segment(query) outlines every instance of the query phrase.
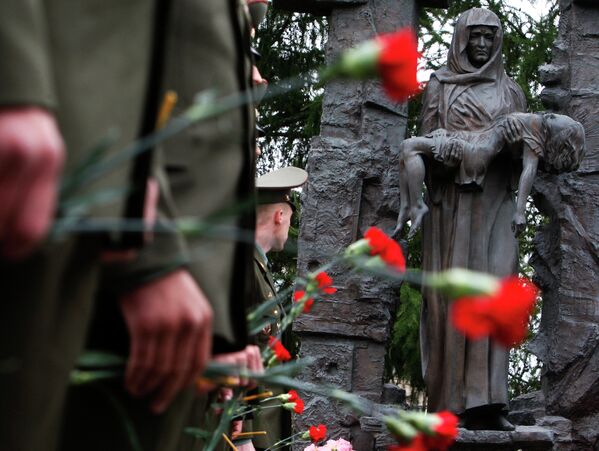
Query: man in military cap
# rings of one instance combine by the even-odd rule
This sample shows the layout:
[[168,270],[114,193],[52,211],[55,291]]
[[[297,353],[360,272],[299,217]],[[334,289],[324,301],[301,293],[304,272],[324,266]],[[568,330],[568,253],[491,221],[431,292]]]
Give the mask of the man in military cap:
[[[291,189],[302,186],[307,181],[307,171],[294,167],[287,167],[265,174],[257,179],[256,184],[258,195],[258,203],[256,219],[256,246],[254,254],[254,272],[256,284],[256,290],[254,300],[255,306],[276,296],[276,289],[272,275],[270,271],[267,254],[273,251],[282,251],[287,240],[292,217],[295,210],[291,197]],[[274,443],[289,434],[289,422],[288,413],[278,409],[268,409],[258,414],[252,425],[253,430],[264,429],[269,434],[264,438],[260,437],[254,440],[256,449],[266,449]],[[279,333],[278,327],[284,313],[283,307],[276,306],[271,313],[274,323],[258,335],[257,340],[260,346],[265,346],[268,341],[268,337]]]

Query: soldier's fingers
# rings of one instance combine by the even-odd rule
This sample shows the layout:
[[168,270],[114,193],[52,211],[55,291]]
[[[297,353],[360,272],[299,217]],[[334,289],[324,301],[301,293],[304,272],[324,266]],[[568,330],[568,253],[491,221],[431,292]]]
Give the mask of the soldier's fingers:
[[183,379],[182,383],[183,387],[190,385],[196,380],[200,373],[197,369],[196,358],[196,348],[199,343],[200,332],[198,329],[194,329],[184,336],[181,337],[178,351],[178,355],[176,360],[177,370],[183,373]]
[[130,354],[127,364],[125,376],[125,387],[133,396],[141,396],[141,384],[146,377],[148,369],[154,360],[156,349],[156,339],[152,335],[143,333],[139,331],[132,331],[131,336]]
[[[194,349],[193,368],[192,375],[194,379],[202,374],[208,362],[212,357],[211,353],[212,347],[212,328],[204,326],[198,329],[197,341],[196,341]],[[196,391],[199,393],[206,393],[214,389],[215,386],[204,382],[201,384],[196,384]],[[212,320],[210,314],[210,325]]]
[[174,345],[172,363],[170,370],[162,381],[152,402],[151,407],[154,412],[159,413],[165,410],[179,392],[193,380],[189,373],[196,374],[193,371],[194,348],[197,341],[197,331],[193,328],[183,328],[179,336]]
[[151,404],[151,409],[156,413],[162,413],[170,404],[183,386],[185,377],[182,373],[173,373],[159,388],[156,395],[155,395]]
[[249,359],[248,366],[251,371],[255,373],[263,373],[264,369],[261,356],[260,350],[257,346],[253,345],[249,345],[247,348]]
[[162,413],[171,403],[177,395],[187,384],[190,365],[190,360],[193,354],[193,345],[194,337],[187,334],[183,343],[179,342],[176,345],[182,347],[174,354],[175,358],[172,369],[163,380],[152,400],[151,409],[156,413]]
[[[248,356],[248,368],[251,372],[256,373],[263,373],[264,369],[263,368],[260,352],[258,346],[250,345],[246,348],[246,352]],[[252,380],[250,384],[250,389],[256,386],[256,382]]]
[[153,359],[146,368],[146,370],[140,379],[139,384],[140,395],[146,394],[154,390],[164,384],[174,371],[176,348],[177,343],[176,336],[172,331],[167,328],[163,328],[159,334]]
[[[248,356],[246,352],[241,352],[237,358],[237,366],[240,368],[241,372],[246,372],[244,371],[248,369]],[[249,383],[247,376],[242,376],[240,373],[240,385],[243,386],[247,386]]]
[[198,340],[196,344],[196,350],[194,362],[195,366],[194,370],[197,374],[201,374],[205,369],[208,362],[212,356],[212,323],[213,319],[211,310],[206,310],[202,312],[202,319],[200,327],[198,329]]

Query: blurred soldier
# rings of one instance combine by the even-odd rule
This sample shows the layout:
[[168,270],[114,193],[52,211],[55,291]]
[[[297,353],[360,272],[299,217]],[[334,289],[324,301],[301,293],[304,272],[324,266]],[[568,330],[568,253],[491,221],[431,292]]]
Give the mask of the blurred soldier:
[[[307,181],[307,173],[302,169],[294,167],[286,167],[260,176],[256,182],[258,194],[258,205],[256,219],[256,246],[254,254],[254,274],[256,282],[256,289],[254,297],[254,304],[258,305],[276,296],[276,288],[269,266],[267,254],[273,251],[282,251],[287,240],[292,216],[296,208],[291,200],[291,189],[301,186]],[[256,449],[265,449],[290,434],[290,421],[288,412],[277,409],[269,409],[261,412],[254,419],[251,426],[254,430],[262,429],[267,431],[268,435],[254,440]],[[269,335],[275,336],[279,334],[279,325],[285,310],[280,306],[276,306],[273,310],[270,317],[274,322],[257,337],[257,341],[262,348],[267,345]],[[278,389],[275,395],[283,392]]]
[[[201,444],[183,431],[186,426],[200,427],[204,418],[206,399],[198,400],[190,384],[198,374],[194,363],[199,353],[228,353],[218,360],[248,366],[256,353],[246,347],[247,339],[244,299],[248,298],[253,282],[248,267],[252,252],[254,220],[252,192],[254,163],[254,126],[252,105],[246,105],[212,120],[198,124],[166,141],[156,161],[156,175],[161,187],[160,210],[172,218],[192,217],[202,222],[209,233],[186,239],[187,259],[172,258],[170,267],[156,265],[156,257],[168,255],[160,235],[155,233],[154,242],[139,253],[136,261],[115,265],[105,271],[98,309],[87,347],[131,355],[125,379],[125,388],[135,396],[134,400],[116,383],[109,387],[110,392],[123,406],[144,450],[201,449]],[[199,91],[214,90],[220,97],[250,89],[251,57],[249,43],[249,29],[244,10],[236,1],[198,0],[180,0],[172,4],[165,48],[165,60],[162,90],[174,90],[178,96],[175,115],[190,107]],[[214,311],[214,337],[199,332],[191,336],[180,331],[175,337],[160,336],[145,349],[136,344],[136,331],[142,326],[127,317],[127,306],[158,291],[146,281],[157,275],[172,272],[183,272],[198,283]],[[71,390],[63,441],[64,449],[113,450],[130,449],[130,438],[119,417],[115,415],[111,400],[91,387],[76,387]],[[169,311],[164,316],[152,319],[161,327],[168,323]],[[157,362],[157,368],[146,368],[147,360]],[[90,436],[98,438],[88,444]]]
[[[2,297],[0,319],[0,450],[54,450],[65,391],[71,369],[82,348],[98,273],[99,255],[107,241],[103,237],[69,234],[66,238],[43,241],[53,220],[62,168],[68,174],[87,157],[87,152],[106,136],[107,130],[118,126],[121,134],[114,151],[134,140],[156,116],[156,100],[150,88],[159,82],[157,67],[161,66],[160,45],[162,4],[153,1],[123,2],[114,0],[85,2],[8,0],[0,3],[0,57],[3,62],[0,72],[0,235],[0,292]],[[132,164],[122,163],[72,194],[80,200],[111,190],[128,188]],[[193,299],[193,314],[198,317],[195,328],[210,328],[209,307],[194,285],[178,285],[176,299],[184,292],[189,303]],[[124,197],[110,202],[88,202],[86,218],[119,217],[124,209]],[[139,304],[129,308],[129,317],[134,321],[151,309]],[[203,367],[208,356],[204,355],[196,362]],[[147,180],[138,180],[143,190]],[[59,215],[64,213],[64,204],[59,206]],[[181,321],[184,315],[178,314],[175,321]],[[164,282],[172,288],[171,279]]]
[[[64,239],[41,244],[52,221],[62,166],[68,175],[87,156],[85,151],[97,144],[111,127],[119,127],[120,139],[113,149],[119,149],[139,135],[149,133],[155,121],[163,71],[167,17],[184,20],[174,12],[169,17],[168,2],[148,0],[134,2],[98,1],[76,3],[59,0],[49,2],[12,0],[0,5],[0,56],[4,62],[0,74],[0,254],[0,291],[3,301],[0,308],[0,450],[54,450],[60,414],[70,370],[83,347],[98,272],[99,256],[105,242],[104,237],[70,235]],[[248,287],[243,281],[233,284],[232,273],[247,274],[242,268],[249,263],[244,246],[230,245],[217,266],[225,276],[210,286],[199,288],[189,273],[175,237],[164,236],[156,245],[152,259],[139,254],[140,265],[131,277],[122,278],[119,307],[130,335],[130,351],[125,382],[128,390],[136,395],[151,394],[153,410],[163,412],[176,393],[202,370],[210,354],[211,309],[206,300],[214,294],[217,303],[225,304],[220,339],[214,340],[227,350],[243,348],[244,327],[227,301],[233,297],[230,286]],[[237,201],[251,192],[252,172],[251,117],[244,107],[230,114],[239,122],[233,169],[222,164],[222,159],[206,159],[203,163],[204,174],[226,182],[224,197]],[[215,15],[204,17],[230,29],[219,46],[231,89],[241,90],[251,73],[241,64],[246,32],[239,26],[237,1],[221,2],[196,2],[210,7]],[[81,199],[128,186],[132,165],[124,163],[86,184],[76,195]],[[123,199],[95,204],[86,213],[87,218],[118,217],[124,209]],[[102,423],[118,417],[113,408],[100,416],[100,434],[88,435],[82,449],[118,449],[102,446]],[[237,215],[231,220],[241,228],[252,228],[252,215]],[[148,177],[133,173],[133,193],[145,189]],[[128,336],[118,340],[118,332],[110,329],[106,338],[127,349]],[[181,68],[188,59],[182,59],[170,67]],[[140,408],[145,415],[149,407],[145,402]]]

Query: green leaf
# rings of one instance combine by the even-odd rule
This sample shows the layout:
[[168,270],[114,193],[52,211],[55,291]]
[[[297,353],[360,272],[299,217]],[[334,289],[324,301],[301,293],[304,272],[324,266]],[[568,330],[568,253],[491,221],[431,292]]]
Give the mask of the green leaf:
[[124,357],[115,354],[102,351],[86,350],[79,358],[77,362],[77,367],[82,368],[96,368],[119,367],[124,367],[126,362]]

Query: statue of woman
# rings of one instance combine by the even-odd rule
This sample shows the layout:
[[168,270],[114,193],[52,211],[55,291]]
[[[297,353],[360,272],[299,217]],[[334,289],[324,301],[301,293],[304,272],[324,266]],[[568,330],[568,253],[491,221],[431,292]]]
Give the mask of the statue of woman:
[[[438,271],[453,267],[469,268],[503,277],[517,272],[518,246],[510,225],[515,210],[512,162],[506,152],[500,153],[489,164],[478,186],[455,180],[455,171],[448,168],[459,164],[459,150],[450,144],[445,147],[439,161],[429,161],[427,169],[428,207],[430,212],[423,218],[422,253],[424,271]],[[503,31],[498,17],[490,11],[475,7],[463,13],[458,19],[449,51],[447,65],[432,74],[424,96],[420,132],[424,135],[440,128],[450,131],[481,130],[501,116],[527,109],[523,91],[505,73],[502,56]],[[448,321],[448,300],[434,290],[424,289],[420,332],[423,374],[428,390],[429,411],[448,409],[460,415],[462,425],[470,429],[514,430],[506,418],[508,403],[507,380],[508,350],[487,340],[469,341],[454,329]],[[513,143],[522,137],[518,125],[508,120],[505,129],[507,143]]]

